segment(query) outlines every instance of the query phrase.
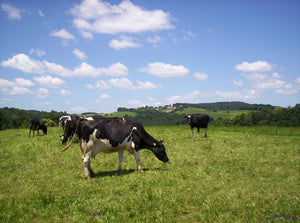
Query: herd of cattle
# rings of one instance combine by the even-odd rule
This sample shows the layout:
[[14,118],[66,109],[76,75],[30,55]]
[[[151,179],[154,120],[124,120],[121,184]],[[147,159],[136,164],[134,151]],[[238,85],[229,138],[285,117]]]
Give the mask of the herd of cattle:
[[[84,176],[87,180],[89,177],[89,172],[93,176],[95,171],[91,168],[90,159],[92,156],[94,159],[99,152],[108,153],[119,152],[119,175],[122,171],[123,153],[125,150],[134,155],[137,166],[137,170],[141,171],[139,151],[142,149],[148,149],[160,160],[165,163],[169,161],[163,142],[155,139],[147,133],[142,124],[136,121],[129,119],[113,117],[109,118],[99,118],[95,119],[90,117],[66,116],[62,116],[59,120],[59,129],[64,128],[64,134],[60,136],[62,143],[66,143],[69,139],[69,143],[60,151],[62,152],[68,149],[77,135],[80,141],[80,146],[82,153],[82,161],[84,172]],[[204,114],[192,114],[184,117],[188,122],[192,131],[192,137],[194,137],[194,128],[197,128],[199,136],[200,138],[200,128],[204,128],[205,132],[204,137],[207,137],[207,128],[209,120],[209,116]],[[47,128],[41,119],[35,119],[31,121],[29,136],[33,130],[33,137],[35,131],[42,130],[44,134],[47,134]]]

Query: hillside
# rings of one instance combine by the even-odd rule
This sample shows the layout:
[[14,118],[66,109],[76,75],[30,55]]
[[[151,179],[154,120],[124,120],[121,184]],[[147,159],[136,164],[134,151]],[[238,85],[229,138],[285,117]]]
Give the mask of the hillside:
[[[235,125],[242,126],[265,125],[294,126],[300,126],[300,105],[290,108],[285,108],[268,105],[249,104],[241,102],[215,102],[217,103],[185,104],[179,103],[172,105],[168,105],[157,107],[148,106],[139,108],[118,108],[117,112],[111,113],[99,113],[69,114],[72,115],[98,117],[119,117],[132,118],[140,122],[145,125],[151,126],[155,125],[159,126],[168,125],[178,125],[187,124],[184,118],[187,114],[200,113],[204,113],[210,115],[210,125]],[[36,118],[40,118],[46,121],[47,126],[56,126],[60,117],[68,114],[65,112],[58,112],[54,111],[48,112],[41,111],[25,110],[14,108],[6,108],[0,108],[0,130],[15,128],[28,128],[31,119]]]

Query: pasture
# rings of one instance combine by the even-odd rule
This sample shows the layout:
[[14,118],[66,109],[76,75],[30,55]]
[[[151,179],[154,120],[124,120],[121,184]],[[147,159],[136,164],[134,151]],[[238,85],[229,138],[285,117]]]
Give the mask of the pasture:
[[164,142],[170,162],[165,164],[158,160],[150,151],[144,150],[140,151],[141,163],[144,173],[137,172],[134,157],[127,152],[124,153],[123,174],[118,176],[118,153],[99,154],[90,162],[97,176],[88,180],[84,180],[79,144],[74,144],[64,153],[59,152],[63,147],[58,137],[60,133],[56,127],[47,128],[49,134],[28,138],[29,129],[21,129],[0,131],[0,168],[1,172],[0,183],[0,222],[7,222],[282,222],[294,222],[300,219],[300,128],[258,127],[208,127],[208,138],[192,138],[189,126],[176,126],[144,127],[153,137]]

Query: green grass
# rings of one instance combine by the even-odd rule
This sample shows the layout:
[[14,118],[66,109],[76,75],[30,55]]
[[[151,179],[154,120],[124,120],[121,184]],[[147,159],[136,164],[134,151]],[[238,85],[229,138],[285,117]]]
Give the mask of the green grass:
[[1,172],[0,193],[0,222],[281,222],[280,217],[288,223],[300,218],[300,145],[300,128],[256,127],[209,127],[208,138],[191,138],[191,130],[187,126],[155,127],[145,127],[155,139],[164,140],[170,162],[165,164],[156,159],[148,150],[142,150],[140,154],[143,173],[137,172],[134,157],[125,151],[122,176],[117,175],[118,161],[118,154],[100,154],[90,162],[97,176],[89,180],[84,180],[79,144],[72,144],[71,148],[63,153],[59,152],[63,147],[59,141],[57,128],[49,128],[48,134],[29,138],[27,129],[0,131],[0,168]]

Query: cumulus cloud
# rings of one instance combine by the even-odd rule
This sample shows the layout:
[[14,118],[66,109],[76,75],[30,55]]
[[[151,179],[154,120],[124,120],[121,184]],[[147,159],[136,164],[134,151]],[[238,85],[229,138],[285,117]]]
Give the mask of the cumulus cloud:
[[54,63],[49,62],[45,60],[43,62],[36,60],[32,59],[24,54],[18,54],[7,60],[0,63],[1,66],[20,70],[26,73],[39,74],[43,74],[47,72],[53,74],[64,77],[70,77],[74,76],[83,77],[96,77],[104,75],[115,77],[125,76],[128,75],[128,68],[121,63],[115,63],[108,67],[95,67],[86,63],[82,63],[78,66],[73,69],[66,68],[61,65]]
[[233,81],[234,85],[241,87],[245,84],[244,83],[242,80],[235,80]]
[[9,59],[0,63],[1,66],[11,68],[17,69],[22,71],[26,73],[41,74],[45,73],[45,70],[42,62],[29,58],[27,55],[23,54],[18,54]]
[[205,73],[201,73],[197,72],[192,75],[197,79],[201,81],[207,80],[208,79],[208,75]]
[[80,59],[80,60],[84,60],[88,58],[87,57],[84,52],[83,52],[76,48],[77,49],[75,49],[72,51],[74,55]]
[[137,81],[136,80],[136,85],[130,80],[127,78],[123,78],[125,77],[121,78],[113,78],[106,81],[102,80],[98,80],[95,84],[96,85],[88,84],[87,83],[86,88],[91,89],[97,89],[95,88],[104,89],[108,89],[112,87],[115,87],[120,89],[133,90],[141,90],[139,89],[145,90],[149,90],[158,88],[160,87],[148,81],[147,82]]
[[62,86],[60,85],[66,84],[64,83],[66,82],[61,79],[56,77],[52,77],[48,75],[47,76],[35,77],[34,80],[40,84],[40,85],[52,88],[59,88]]
[[61,30],[54,31],[49,35],[56,37],[63,38],[61,39],[68,40],[76,38],[66,30],[65,29],[61,29]]
[[193,103],[199,103],[200,98],[204,98],[212,96],[211,93],[207,92],[202,92],[198,90],[194,90],[196,91],[185,93],[187,94],[181,95],[177,95],[170,97],[166,98],[166,99],[167,104],[180,103],[178,102]]
[[156,35],[153,37],[148,37],[147,40],[149,43],[156,43],[160,42],[161,38],[160,36]]
[[133,48],[140,47],[141,45],[137,43],[133,42],[133,39],[129,37],[121,35],[120,40],[114,39],[110,41],[109,46],[114,49],[117,50],[124,48]]
[[181,65],[176,66],[176,65],[167,64],[159,62],[155,62],[157,63],[150,63],[145,67],[140,68],[139,71],[148,73],[154,75],[158,77],[169,78],[167,77],[183,76],[187,75],[190,71],[188,69]]
[[9,19],[13,20],[17,20],[21,19],[21,11],[23,11],[9,4],[1,4],[1,8],[6,12],[7,12],[8,16]]
[[59,92],[59,95],[66,96],[72,95],[73,93],[73,92],[63,89],[62,88]]
[[2,94],[15,95],[20,95],[29,94],[33,94],[33,93],[28,87],[34,86],[34,83],[29,80],[27,80],[23,78],[17,78],[13,80],[15,81],[9,81],[4,79],[0,79],[0,92],[4,93]]
[[251,73],[249,74],[242,74],[249,82],[250,86],[257,89],[273,89],[282,88],[286,83],[286,82],[275,77],[278,77],[278,74],[274,76],[275,75],[270,75],[263,73]]
[[235,66],[235,69],[239,71],[246,72],[268,72],[273,70],[273,66],[269,63],[265,61],[257,61],[252,63],[244,62]]
[[73,24],[80,30],[95,33],[117,34],[118,33],[138,33],[142,32],[151,31],[166,30],[174,28],[171,22],[172,18],[170,14],[161,10],[147,10],[135,5],[128,0],[124,0],[118,5],[113,5],[108,2],[96,0],[84,0],[79,4],[75,5],[71,10],[71,14],[74,16],[73,20]]
[[43,99],[44,99],[50,95],[50,93],[47,89],[43,88],[40,88],[35,91],[38,98]]
[[243,91],[216,91],[216,95],[219,96],[220,99],[251,99],[260,98],[260,92],[253,90],[243,89]]
[[45,55],[46,54],[44,50],[38,49],[33,49],[33,47],[30,51],[31,56],[33,54],[35,54],[40,57]]

